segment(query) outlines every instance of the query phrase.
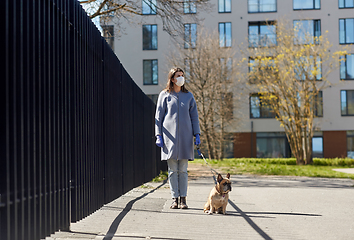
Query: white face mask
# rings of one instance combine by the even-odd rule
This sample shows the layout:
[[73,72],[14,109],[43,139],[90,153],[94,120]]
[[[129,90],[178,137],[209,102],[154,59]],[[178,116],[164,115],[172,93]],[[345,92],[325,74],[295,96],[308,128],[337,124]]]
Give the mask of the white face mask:
[[179,76],[181,77],[176,78],[177,82],[175,84],[180,87],[184,85],[185,81],[184,77],[183,76]]

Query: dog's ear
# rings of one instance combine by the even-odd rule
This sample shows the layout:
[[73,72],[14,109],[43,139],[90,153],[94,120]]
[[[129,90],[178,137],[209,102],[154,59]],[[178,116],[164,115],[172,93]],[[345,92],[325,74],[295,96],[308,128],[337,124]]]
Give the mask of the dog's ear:
[[219,183],[223,180],[223,176],[222,178],[221,174],[218,174],[217,181]]
[[226,178],[230,179],[230,174],[228,173],[226,177]]

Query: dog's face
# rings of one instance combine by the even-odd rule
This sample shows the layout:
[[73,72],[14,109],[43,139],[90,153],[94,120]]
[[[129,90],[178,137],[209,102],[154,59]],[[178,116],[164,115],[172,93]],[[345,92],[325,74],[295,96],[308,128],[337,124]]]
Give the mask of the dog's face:
[[225,179],[220,175],[222,174],[218,174],[217,183],[217,189],[220,194],[225,194],[231,191],[232,188],[231,187],[230,174],[228,173]]

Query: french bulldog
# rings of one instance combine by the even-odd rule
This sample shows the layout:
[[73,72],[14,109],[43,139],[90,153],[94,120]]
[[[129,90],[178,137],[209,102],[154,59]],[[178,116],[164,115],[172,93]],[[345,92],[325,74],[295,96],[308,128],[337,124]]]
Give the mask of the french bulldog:
[[204,212],[210,214],[217,212],[217,213],[221,213],[226,214],[226,207],[228,203],[229,195],[230,190],[231,192],[231,187],[230,174],[228,173],[225,179],[220,175],[222,174],[218,174],[216,186],[212,189],[210,193],[207,201],[204,207]]

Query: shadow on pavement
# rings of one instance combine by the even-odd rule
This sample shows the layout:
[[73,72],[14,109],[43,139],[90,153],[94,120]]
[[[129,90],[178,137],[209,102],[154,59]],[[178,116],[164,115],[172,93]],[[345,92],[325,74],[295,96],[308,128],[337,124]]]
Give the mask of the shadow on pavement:
[[145,193],[139,197],[136,198],[130,201],[123,210],[115,219],[111,225],[103,240],[110,240],[114,237],[120,223],[129,211],[131,210],[134,203],[142,199],[148,195],[154,192],[160,188],[164,185],[165,185],[165,182],[155,188],[149,192]]
[[[254,216],[249,216],[249,214],[253,214],[254,215],[258,214],[263,215],[285,215],[304,216],[308,216],[319,217],[323,215],[313,214],[293,213],[287,213],[267,212],[244,212],[234,203],[230,200],[229,199],[229,204],[241,215],[254,230],[265,239],[267,240],[271,240],[272,238],[268,235],[253,221],[252,221],[251,217],[253,218]],[[263,216],[263,218],[271,218],[273,217],[269,217]]]

